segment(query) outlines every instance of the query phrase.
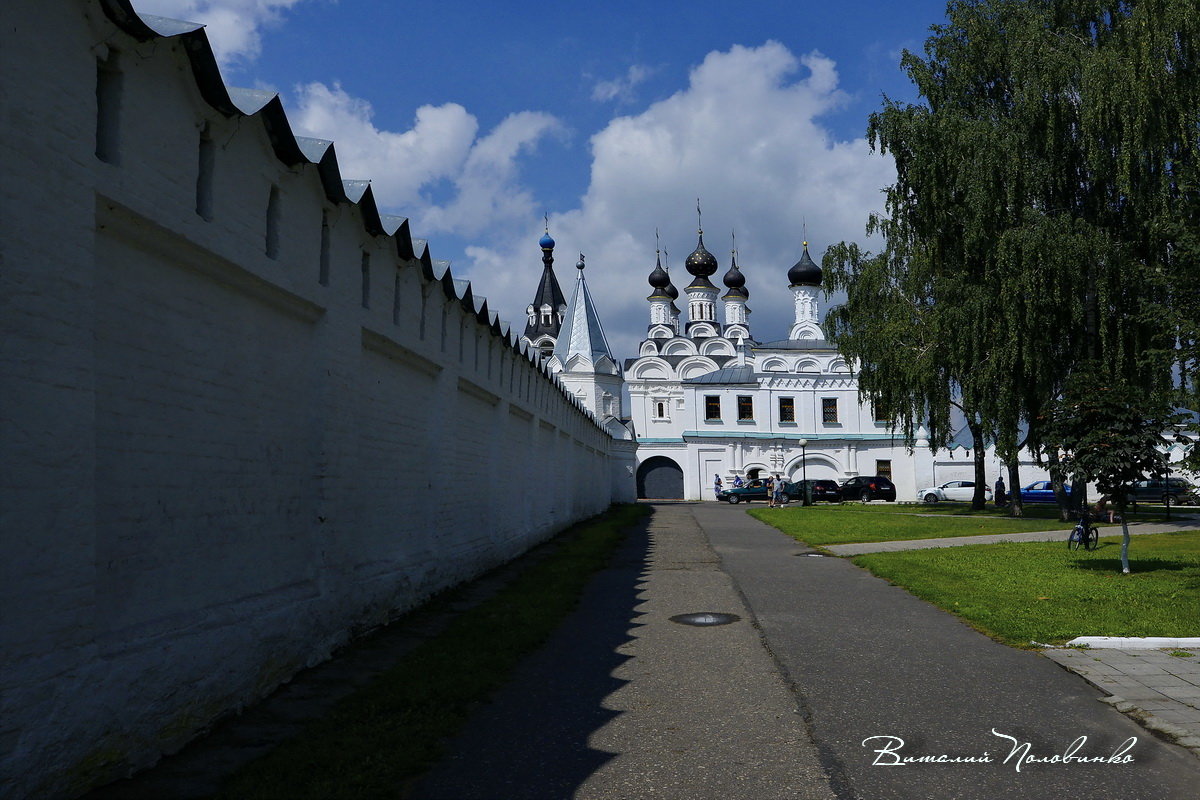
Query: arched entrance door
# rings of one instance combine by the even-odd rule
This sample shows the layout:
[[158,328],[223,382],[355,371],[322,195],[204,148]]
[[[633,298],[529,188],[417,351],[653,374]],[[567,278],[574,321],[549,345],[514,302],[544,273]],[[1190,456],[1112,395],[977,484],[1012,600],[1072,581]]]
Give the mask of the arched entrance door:
[[683,472],[680,466],[670,458],[656,455],[639,464],[636,477],[638,499],[683,499],[684,493]]

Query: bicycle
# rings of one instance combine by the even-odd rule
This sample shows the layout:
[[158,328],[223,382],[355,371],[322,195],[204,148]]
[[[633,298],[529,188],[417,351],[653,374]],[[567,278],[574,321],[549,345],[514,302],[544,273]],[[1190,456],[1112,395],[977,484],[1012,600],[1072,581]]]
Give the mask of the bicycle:
[[1081,546],[1087,551],[1093,551],[1097,548],[1099,535],[1096,526],[1092,525],[1088,516],[1086,513],[1080,515],[1079,521],[1071,532],[1067,542],[1069,550],[1078,550]]

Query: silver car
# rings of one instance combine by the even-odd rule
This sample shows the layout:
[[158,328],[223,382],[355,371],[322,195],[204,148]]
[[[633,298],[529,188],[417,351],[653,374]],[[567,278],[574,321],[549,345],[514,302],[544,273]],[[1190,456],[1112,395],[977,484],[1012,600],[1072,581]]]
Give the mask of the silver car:
[[[933,503],[941,501],[949,501],[970,502],[974,499],[975,489],[975,482],[959,480],[945,483],[939,486],[926,488],[919,491],[917,497],[926,503]],[[984,490],[984,497],[987,502],[992,502],[992,490],[985,485]]]

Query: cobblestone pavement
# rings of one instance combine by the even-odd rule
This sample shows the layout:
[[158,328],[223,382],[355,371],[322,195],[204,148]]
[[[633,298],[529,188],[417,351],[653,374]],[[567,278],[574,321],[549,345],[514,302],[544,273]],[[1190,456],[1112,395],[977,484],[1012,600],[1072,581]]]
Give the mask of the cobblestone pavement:
[[1150,730],[1183,746],[1200,756],[1200,649],[1169,649],[1155,650],[1053,648],[1043,651],[1043,655],[1080,676],[1111,696],[1101,699],[1137,720]]

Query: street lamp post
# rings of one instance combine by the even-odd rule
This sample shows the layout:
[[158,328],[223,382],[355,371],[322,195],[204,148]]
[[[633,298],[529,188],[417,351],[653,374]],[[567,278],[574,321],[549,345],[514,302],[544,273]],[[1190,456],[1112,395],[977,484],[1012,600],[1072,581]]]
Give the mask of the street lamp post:
[[807,439],[800,439],[798,443],[802,451],[802,484],[804,488],[804,498],[803,503],[806,507],[811,504],[811,491],[810,487],[807,483],[806,472],[806,453]]

